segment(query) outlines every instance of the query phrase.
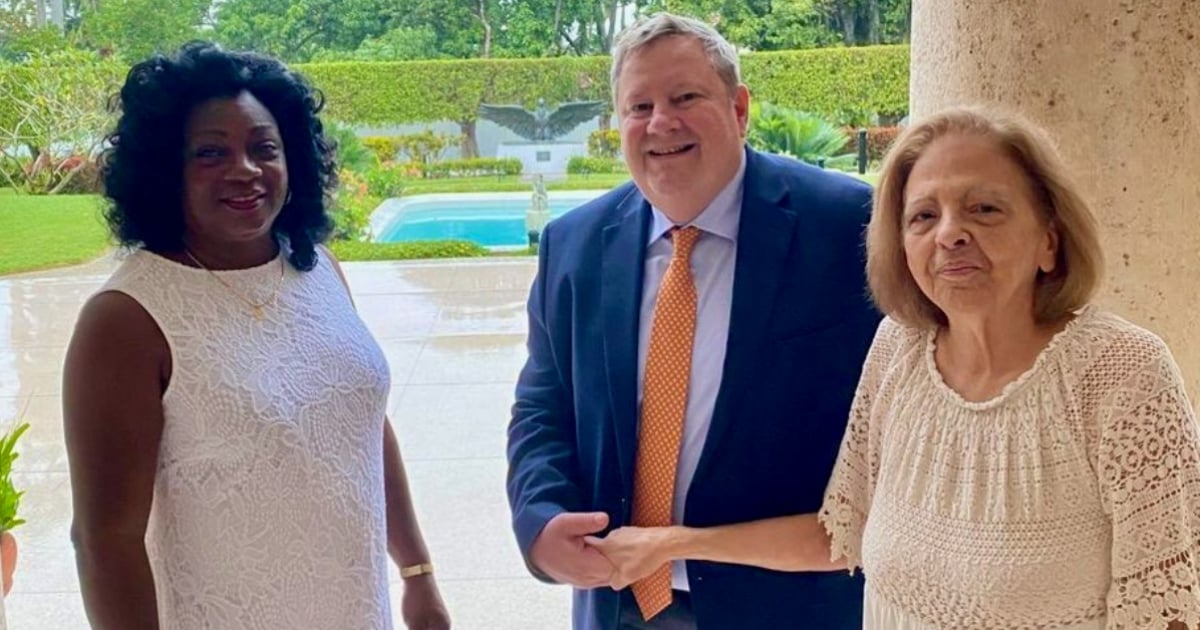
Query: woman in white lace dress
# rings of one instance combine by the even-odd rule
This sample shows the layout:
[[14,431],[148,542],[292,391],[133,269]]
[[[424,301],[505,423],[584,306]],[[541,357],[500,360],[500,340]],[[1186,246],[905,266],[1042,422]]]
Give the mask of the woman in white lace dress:
[[906,130],[887,157],[868,233],[868,275],[874,297],[886,315],[867,359],[840,454],[820,517],[831,535],[833,552],[866,573],[865,627],[882,630],[1072,628],[1077,630],[1196,628],[1200,618],[1200,460],[1196,419],[1179,370],[1164,342],[1154,334],[1088,304],[1102,272],[1095,220],[1042,133],[1017,118],[960,108],[935,115]]
[[211,45],[191,44],[172,57],[156,56],[133,67],[119,96],[122,113],[103,165],[110,224],[117,240],[136,249],[83,309],[68,351],[64,377],[64,415],[74,506],[72,530],[84,603],[93,628],[118,630],[391,629],[387,559],[390,552],[404,580],[402,617],[409,628],[440,630],[450,627],[412,507],[398,444],[385,414],[390,378],[385,357],[355,311],[335,260],[319,243],[331,232],[326,202],[336,184],[333,148],[321,132],[319,95],[282,64],[260,55],[227,53]]

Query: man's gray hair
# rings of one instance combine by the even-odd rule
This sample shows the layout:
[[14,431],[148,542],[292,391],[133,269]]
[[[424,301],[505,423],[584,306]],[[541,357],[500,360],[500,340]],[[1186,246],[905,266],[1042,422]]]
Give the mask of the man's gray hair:
[[614,102],[617,97],[617,84],[625,62],[629,55],[664,37],[675,36],[694,37],[700,42],[714,68],[730,95],[734,94],[741,82],[738,54],[734,47],[711,26],[699,20],[663,12],[638,20],[621,33],[614,48],[610,79],[610,85]]

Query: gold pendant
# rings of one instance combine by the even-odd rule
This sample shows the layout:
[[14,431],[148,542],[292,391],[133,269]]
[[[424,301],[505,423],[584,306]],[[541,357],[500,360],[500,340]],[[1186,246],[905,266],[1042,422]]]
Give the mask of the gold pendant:
[[252,313],[253,317],[258,321],[263,321],[265,317],[264,311],[262,307],[257,305],[253,306]]

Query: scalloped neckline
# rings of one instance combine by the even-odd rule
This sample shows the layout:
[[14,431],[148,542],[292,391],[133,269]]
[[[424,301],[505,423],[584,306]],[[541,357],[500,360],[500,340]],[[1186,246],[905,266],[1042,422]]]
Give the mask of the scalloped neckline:
[[936,388],[957,406],[976,411],[984,411],[1004,404],[1043,370],[1044,365],[1054,356],[1083,321],[1090,318],[1094,312],[1093,306],[1089,305],[1077,312],[1072,320],[1053,336],[1047,344],[1038,354],[1033,364],[1018,377],[1004,385],[1000,392],[991,398],[979,401],[968,400],[960,393],[948,385],[937,365],[935,355],[938,329],[927,330],[924,334],[924,362],[928,373]]

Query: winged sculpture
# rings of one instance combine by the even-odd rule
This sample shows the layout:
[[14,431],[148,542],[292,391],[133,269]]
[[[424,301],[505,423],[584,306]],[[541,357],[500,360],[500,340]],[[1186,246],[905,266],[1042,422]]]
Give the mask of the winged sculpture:
[[547,107],[544,99],[539,98],[536,109],[530,111],[519,105],[506,105],[480,104],[478,112],[480,117],[490,120],[530,141],[551,141],[566,134],[583,122],[596,117],[603,113],[605,106],[604,101],[581,101],[564,103],[552,110]]

